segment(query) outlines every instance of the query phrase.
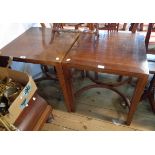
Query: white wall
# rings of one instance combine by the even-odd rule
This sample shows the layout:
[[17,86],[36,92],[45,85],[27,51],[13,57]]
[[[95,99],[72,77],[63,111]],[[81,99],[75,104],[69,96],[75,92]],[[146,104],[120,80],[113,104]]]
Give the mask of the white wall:
[[35,24],[31,23],[0,23],[0,49],[13,40],[29,28]]
[[[33,26],[34,26],[38,25],[34,23],[0,23],[0,49],[2,48],[16,38],[23,33],[28,29]],[[31,75],[33,76],[39,73],[40,71],[41,73],[40,67],[39,65],[27,64],[28,63],[13,62],[12,67],[13,69],[26,72]]]

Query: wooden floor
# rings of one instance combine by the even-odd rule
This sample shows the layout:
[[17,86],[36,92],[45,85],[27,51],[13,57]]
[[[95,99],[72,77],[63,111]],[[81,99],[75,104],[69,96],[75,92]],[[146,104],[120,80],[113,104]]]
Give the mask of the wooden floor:
[[[120,97],[115,93],[111,91],[106,89],[102,89],[98,88],[89,90],[90,91],[85,92],[76,98],[76,113],[68,113],[64,104],[63,96],[59,91],[59,87],[57,83],[50,81],[44,81],[39,84],[39,90],[44,97],[48,102],[54,109],[53,111],[54,119],[51,123],[45,124],[42,130],[49,131],[69,131],[73,130],[74,131],[134,131],[139,130],[146,131],[155,130],[155,114],[151,110],[151,108],[147,100],[142,101],[139,105],[132,122],[130,126],[123,125],[126,119],[126,115],[129,109],[123,107],[120,103],[124,103],[123,102]],[[128,84],[119,88],[119,89],[127,94],[130,99],[135,87]],[[83,80],[74,80],[74,85],[76,89],[91,82],[87,79]],[[113,76],[108,77],[104,75],[104,81],[111,79],[113,79]],[[52,94],[51,96],[51,92],[53,92]]]
[[68,131],[72,130],[79,131],[134,131],[138,130],[147,131],[155,130],[155,118],[154,114],[141,111],[137,112],[136,113],[133,120],[131,125],[129,126],[123,125],[124,122],[120,119],[125,117],[125,113],[124,116],[121,112],[119,113],[111,109],[95,107],[88,105],[82,105],[81,103],[79,110],[74,113],[69,113],[62,110],[54,109],[53,111],[54,119],[51,123],[45,124],[42,130],[57,131]]
[[111,122],[106,121],[83,115],[82,115],[75,113],[69,113],[58,110],[54,110],[53,112],[54,116],[54,120],[49,124],[46,123],[43,128],[42,130],[45,131],[121,131],[136,131],[137,129],[135,128],[123,125],[115,125]]
[[[44,97],[47,101],[53,108],[53,112],[54,118],[51,123],[46,123],[43,127],[42,131],[135,131],[139,130],[146,131],[155,131],[155,114],[151,110],[151,108],[147,100],[143,100],[143,101],[139,103],[137,110],[135,114],[132,122],[130,126],[123,125],[126,119],[126,115],[129,109],[123,107],[120,103],[124,104],[123,103],[122,99],[115,93],[110,90],[106,89],[94,88],[96,89],[90,89],[89,91],[85,92],[76,98],[75,102],[75,109],[76,109],[75,113],[68,113],[66,109],[62,93],[60,91],[60,87],[58,82],[52,81],[43,81],[38,84],[38,91],[40,95]],[[126,94],[130,98],[131,98],[134,88],[130,83],[125,85],[118,88]],[[81,80],[81,78],[76,78],[74,81],[74,87],[77,89],[92,82],[89,79]],[[105,75],[100,75],[100,79],[101,78],[108,82],[113,79],[118,77],[111,76],[103,74]]]

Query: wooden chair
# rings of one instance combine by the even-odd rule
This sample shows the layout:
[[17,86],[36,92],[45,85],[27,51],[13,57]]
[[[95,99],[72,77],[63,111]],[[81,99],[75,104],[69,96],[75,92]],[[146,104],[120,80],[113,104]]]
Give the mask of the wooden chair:
[[149,74],[153,76],[152,77],[147,88],[145,90],[142,96],[142,100],[143,99],[147,97],[152,108],[152,110],[155,114],[155,96],[154,98],[155,90],[155,47],[154,49],[150,48],[152,49],[149,49],[149,42],[151,37],[151,33],[154,32],[155,32],[154,25],[154,23],[149,23],[148,28],[148,30],[145,38],[145,42],[147,54],[148,64],[149,70]]
[[[148,98],[150,104],[153,112],[155,113],[155,99],[154,95],[155,91],[155,48],[151,48],[150,50],[149,45],[152,31],[153,32],[155,32],[154,23],[150,23],[148,24],[148,28],[145,38],[145,42],[147,57],[148,61],[149,73],[151,77],[152,75],[152,77],[148,83],[148,87],[147,85],[146,87],[143,94],[141,98],[142,99]],[[139,23],[131,23],[131,25],[129,29],[133,33],[135,33],[137,30]],[[122,76],[120,76],[119,79],[120,82],[122,80]],[[143,30],[141,26],[141,31]],[[144,25],[140,25],[142,26]]]
[[[153,49],[149,49],[148,51],[148,47],[150,42],[151,32],[155,32],[155,29],[153,29],[153,25],[155,25],[153,23],[149,23],[148,26],[148,27],[145,39],[145,44],[147,53],[155,53],[154,50],[155,52],[155,47],[153,51]],[[133,32],[131,33],[136,33],[136,31],[143,31],[144,23],[131,23],[129,29],[129,31]],[[123,77],[124,76],[119,76],[118,81],[121,81]]]
[[[52,23],[54,24],[50,24],[53,31],[53,33],[61,31],[67,31],[76,32],[91,33],[96,33],[94,34],[98,35],[98,24],[96,23]],[[39,23],[43,26],[41,27],[45,27],[45,24],[43,23]]]
[[[155,37],[155,34],[153,37],[152,33],[155,32],[155,26],[154,28],[155,24],[155,23],[149,23],[148,28],[148,29],[145,39],[145,44],[147,52],[147,54],[155,54],[155,41],[151,41],[151,39]],[[154,45],[154,47],[153,48],[149,47],[151,46]]]
[[[105,24],[101,23],[103,24],[99,23],[99,28],[97,29],[102,30],[108,30],[109,32],[113,31],[117,31],[118,33],[119,27],[119,23],[103,23]],[[101,26],[102,25],[104,26]]]
[[80,27],[82,23],[53,23],[53,28],[58,29],[64,29],[66,25],[67,26],[71,28],[72,26],[76,31],[79,27],[79,25]]
[[[143,31],[143,29],[144,23],[131,23],[129,29],[130,32],[131,30],[133,34],[134,33],[137,31]],[[138,27],[139,27],[139,28],[138,29]]]
[[155,60],[154,62],[148,61],[149,70],[149,74],[153,76],[152,77],[150,80],[148,85],[144,91],[143,96],[142,94],[142,99],[148,98],[150,104],[153,112],[155,113],[155,95],[154,97],[155,93]]

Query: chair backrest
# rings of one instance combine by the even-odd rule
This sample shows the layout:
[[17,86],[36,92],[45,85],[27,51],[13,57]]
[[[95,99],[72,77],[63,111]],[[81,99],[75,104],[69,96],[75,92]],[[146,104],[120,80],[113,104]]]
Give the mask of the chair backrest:
[[59,31],[67,29],[70,30],[78,30],[78,28],[83,24],[81,23],[53,23],[53,31],[57,31],[61,30]]
[[154,32],[155,32],[155,29],[152,27],[154,27],[154,23],[149,23],[147,33],[145,39],[145,43],[146,49],[148,52],[149,41],[150,43],[151,33]]
[[[119,23],[54,23],[52,24],[51,25],[53,32],[55,32],[62,31],[68,29],[66,30],[71,30],[77,32],[75,31],[80,32],[78,31],[82,32],[91,33],[95,33],[97,37],[99,34],[99,30],[107,30],[109,32],[118,32],[119,28]],[[44,23],[40,23],[42,27],[46,27],[46,24]],[[105,26],[100,26],[101,24]],[[81,31],[79,30],[80,28],[81,30]]]
[[[50,23],[53,33],[61,31],[66,31],[77,32],[92,33],[96,33],[94,34],[98,35],[98,27],[97,23],[52,23],[54,24]],[[44,23],[40,23],[43,28],[47,27],[46,26],[46,24]]]
[[108,23],[107,27],[108,29],[108,31],[117,31],[118,33],[119,23]]
[[133,34],[134,33],[137,31],[143,31],[144,25],[144,23],[131,23],[129,29],[130,32],[131,30]]
[[108,30],[109,32],[114,31],[118,31],[119,29],[119,23],[98,23],[99,27],[97,28],[100,30]]

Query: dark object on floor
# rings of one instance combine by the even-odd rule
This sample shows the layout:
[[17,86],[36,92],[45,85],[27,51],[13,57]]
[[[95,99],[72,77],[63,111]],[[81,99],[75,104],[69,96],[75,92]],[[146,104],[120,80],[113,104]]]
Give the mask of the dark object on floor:
[[12,63],[12,58],[7,56],[0,56],[0,67],[10,67],[11,61]]
[[52,109],[50,105],[48,105],[46,101],[41,97],[37,94],[35,94],[31,99],[29,102],[28,108],[27,106],[19,116],[15,122],[14,124],[16,127],[17,128],[22,131],[35,131],[40,130],[46,121],[50,122],[48,118],[52,116]]

